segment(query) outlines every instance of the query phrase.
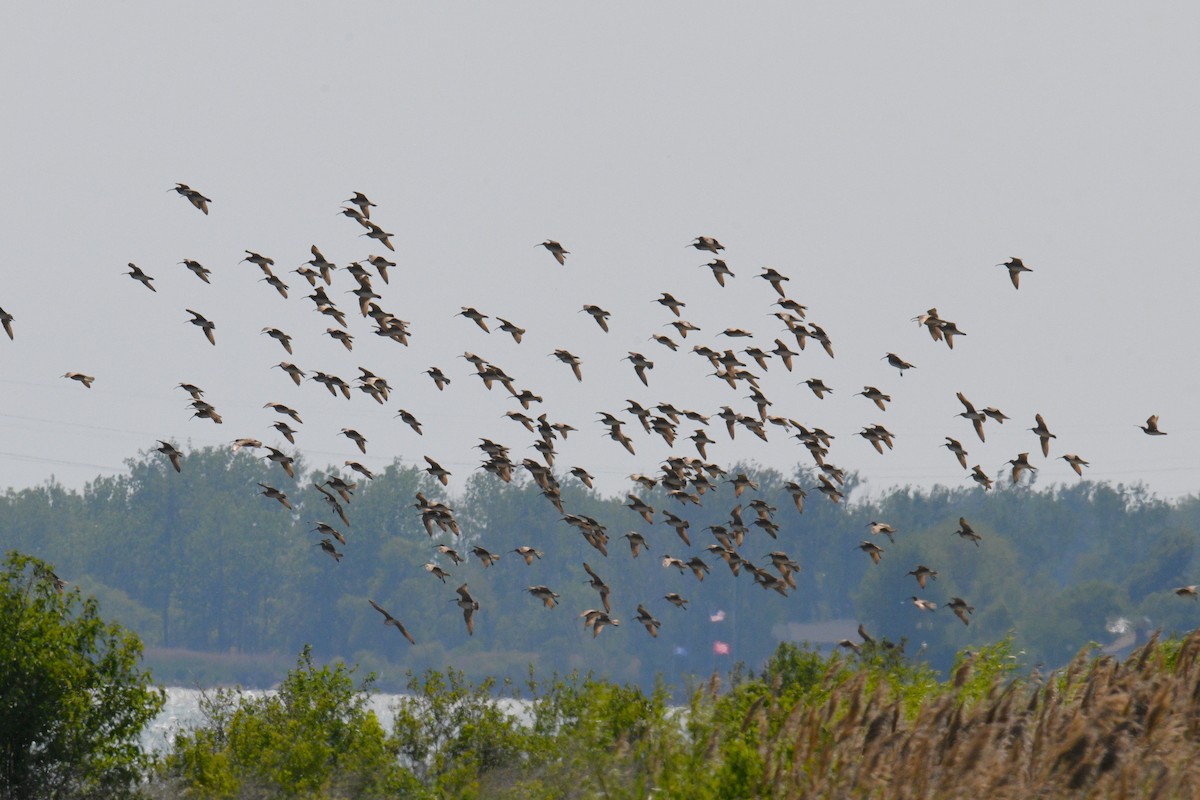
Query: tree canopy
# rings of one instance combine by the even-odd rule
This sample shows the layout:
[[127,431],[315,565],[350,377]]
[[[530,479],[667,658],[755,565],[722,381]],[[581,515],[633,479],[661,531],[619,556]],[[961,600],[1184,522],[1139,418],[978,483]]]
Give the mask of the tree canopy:
[[101,618],[95,599],[82,599],[78,588],[69,589],[48,564],[29,556],[9,551],[0,574],[0,728],[0,795],[4,798],[118,798],[132,793],[145,765],[138,741],[144,727],[163,708],[165,693],[152,685],[149,674],[140,668],[142,644],[136,635]]

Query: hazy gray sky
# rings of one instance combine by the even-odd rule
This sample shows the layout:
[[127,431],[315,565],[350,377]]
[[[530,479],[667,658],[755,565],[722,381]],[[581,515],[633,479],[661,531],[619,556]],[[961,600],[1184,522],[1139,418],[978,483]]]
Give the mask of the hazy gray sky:
[[[652,471],[669,450],[629,420],[636,458],[608,439],[594,412],[662,401],[708,413],[753,405],[714,377],[705,361],[647,340],[673,317],[651,300],[667,290],[688,304],[683,317],[702,327],[682,344],[722,345],[724,327],[748,328],[765,348],[780,334],[770,285],[753,277],[769,264],[792,278],[787,290],[833,338],[836,360],[811,345],[788,374],[776,360],[762,383],[775,412],[837,434],[830,461],[861,473],[873,492],[899,483],[964,485],[968,478],[940,443],[955,435],[990,475],[1021,451],[1033,452],[1041,483],[1078,480],[1064,461],[1042,459],[1030,427],[1039,412],[1058,436],[1050,456],[1076,452],[1093,463],[1088,478],[1145,484],[1164,497],[1194,492],[1200,484],[1196,422],[1197,174],[1197,8],[1192,4],[714,3],[227,3],[9,4],[0,13],[0,84],[6,101],[0,198],[6,266],[0,306],[15,316],[16,341],[0,340],[0,486],[28,487],[51,476],[75,487],[163,438],[207,446],[250,435],[278,444],[265,401],[284,401],[305,416],[297,442],[315,466],[356,458],[373,467],[430,454],[464,478],[479,464],[478,437],[501,440],[523,459],[533,438],[502,415],[519,406],[500,389],[487,393],[460,354],[474,351],[546,398],[539,410],[581,429],[560,447],[559,465],[585,465],[614,491],[628,473]],[[356,190],[378,203],[372,218],[397,235],[391,284],[374,281],[385,308],[412,324],[410,348],[378,338],[354,311],[353,280],[339,272],[329,293],[351,315],[352,354],[331,339],[296,273],[314,243],[339,266],[382,250],[336,210]],[[787,470],[809,456],[776,428],[769,445],[713,421],[714,461],[750,460]],[[359,392],[348,402],[270,368],[283,359],[350,379],[365,365],[396,387],[386,408]],[[700,234],[719,237],[736,278],[721,290],[687,243]],[[963,418],[955,391],[1014,417],[980,444]],[[951,352],[910,320],[932,305],[968,333]],[[528,330],[522,345],[455,315],[463,305],[510,319]],[[190,419],[180,380],[203,385],[226,424]],[[284,301],[242,257],[247,248],[272,257],[292,292]],[[880,456],[854,432],[880,422],[896,434],[896,450]],[[169,190],[179,180],[214,199],[207,218]],[[646,390],[623,359],[632,350],[656,361]],[[1034,269],[1015,292],[999,263],[1013,255]],[[216,348],[187,322],[190,307],[216,321]],[[548,354],[558,347],[583,358],[583,384]],[[867,383],[894,396],[886,414],[855,393]],[[295,336],[294,358],[258,330],[270,324]],[[131,260],[156,278],[157,295],[122,275]],[[612,311],[609,335],[578,309],[587,302]],[[549,237],[572,251],[564,268],[536,244]],[[441,394],[421,371],[437,364],[455,381]],[[798,381],[820,376],[835,392],[820,402]],[[902,377],[879,358],[891,350],[917,365]],[[177,263],[189,257],[213,270],[206,286]],[[337,432],[348,425],[368,436],[367,457]],[[426,425],[421,438],[392,416],[405,407]],[[1169,436],[1149,438],[1135,428],[1153,413]],[[97,376],[91,391],[59,376],[69,370]]]

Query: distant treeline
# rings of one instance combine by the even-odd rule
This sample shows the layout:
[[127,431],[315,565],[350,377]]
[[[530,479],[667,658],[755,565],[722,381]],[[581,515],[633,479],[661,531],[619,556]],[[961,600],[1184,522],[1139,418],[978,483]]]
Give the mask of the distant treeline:
[[[276,654],[286,662],[308,642],[321,660],[339,657],[378,673],[382,690],[403,686],[405,671],[452,666],[475,678],[584,670],[649,687],[657,674],[707,673],[736,663],[763,664],[792,624],[849,619],[948,670],[957,651],[1012,635],[1025,663],[1061,666],[1088,642],[1115,639],[1106,626],[1123,617],[1138,626],[1179,633],[1197,627],[1200,604],[1173,594],[1174,587],[1199,582],[1196,497],[1166,504],[1141,489],[1084,481],[1068,488],[898,490],[868,503],[834,504],[814,490],[799,513],[784,482],[816,487],[816,476],[739,468],[759,485],[736,499],[728,481],[704,495],[702,505],[681,504],[659,489],[634,491],[657,510],[651,525],[628,507],[626,497],[603,498],[568,476],[560,481],[564,511],[594,518],[608,530],[607,557],[588,543],[522,471],[508,483],[484,472],[472,476],[462,497],[448,497],[424,470],[398,461],[355,487],[343,523],[312,486],[338,470],[313,470],[297,455],[295,480],[248,450],[200,449],[186,453],[180,474],[153,451],[131,462],[125,475],[95,479],[80,493],[53,483],[0,495],[0,550],[16,549],[52,563],[58,575],[98,598],[105,615],[136,631],[151,649],[246,655]],[[715,542],[707,526],[730,526],[735,505],[747,524],[758,516],[748,505],[755,498],[770,504],[778,538],[750,523],[738,551],[746,561],[771,570],[771,551],[785,551],[800,567],[787,597],[757,585],[745,568],[737,578],[721,558],[704,549]],[[602,604],[582,565],[585,560],[611,588],[612,615],[621,621],[594,638],[577,615]],[[417,492],[452,505],[462,536],[427,532],[414,505]],[[454,589],[466,581],[479,604],[473,636],[468,636]],[[712,568],[704,580],[661,564],[667,553],[684,560],[700,555]],[[318,521],[335,526],[346,538],[337,563],[319,546]],[[178,659],[166,670],[151,661],[156,679],[167,683],[195,679]],[[417,641],[411,646],[367,603],[372,598],[401,621]],[[959,596],[976,608],[966,627],[943,604]],[[560,595],[560,606],[548,610],[525,589],[545,585]],[[661,518],[665,509],[688,521],[689,547]],[[662,623],[653,639],[634,616],[639,603]],[[938,572],[923,591],[907,573],[920,563]],[[294,510],[260,494],[260,481],[285,491]],[[623,533],[642,533],[650,547],[634,559]],[[953,534],[962,516],[982,538],[978,546]],[[502,556],[488,569],[469,552],[476,544]],[[877,566],[857,546],[869,538],[885,549]],[[872,520],[895,527],[895,543],[867,531]],[[513,548],[532,545],[544,554],[528,566]],[[909,601],[913,595],[939,603],[937,612],[920,611]],[[450,545],[468,560],[456,566],[436,545]],[[444,583],[424,567],[434,561],[451,574]],[[670,591],[690,601],[682,610],[662,599]],[[728,645],[729,654],[715,654],[714,641]]]

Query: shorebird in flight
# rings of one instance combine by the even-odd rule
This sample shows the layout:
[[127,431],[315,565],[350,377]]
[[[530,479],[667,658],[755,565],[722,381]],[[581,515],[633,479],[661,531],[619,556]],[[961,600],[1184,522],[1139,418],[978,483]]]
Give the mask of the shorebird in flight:
[[145,273],[133,263],[129,261],[130,272],[124,274],[139,282],[154,293],[158,291],[153,285],[153,278]]
[[181,458],[183,454],[172,444],[162,440],[158,440],[160,446],[155,450],[167,456],[176,472],[181,472]]
[[976,609],[969,605],[966,601],[958,597],[953,597],[951,601],[945,604],[948,608],[949,606],[953,612],[962,621],[964,625],[968,625],[969,621],[968,616]]
[[1090,465],[1089,463],[1076,454],[1065,454],[1065,455],[1058,457],[1068,462],[1077,474],[1077,475],[1082,476],[1082,468]]
[[554,257],[560,265],[565,265],[565,256],[571,252],[566,250],[559,242],[552,240],[547,240],[537,246],[545,247]]
[[1158,428],[1158,415],[1152,415],[1147,420],[1145,426],[1137,426],[1148,435],[1158,436],[1167,434]]
[[1012,282],[1015,289],[1019,289],[1019,277],[1022,272],[1031,272],[1032,270],[1024,265],[1021,259],[1016,257],[1011,257],[1008,261],[1002,264],[996,266],[1003,266],[1007,268]]
[[385,626],[393,626],[408,640],[410,644],[415,644],[415,640],[400,621],[394,617],[373,600],[368,600],[372,607],[384,616],[384,622]]
[[716,254],[725,249],[725,248],[716,238],[707,236],[699,236],[693,242],[686,246],[692,247],[698,250],[704,250]]
[[184,183],[176,183],[175,188],[166,191],[175,191],[180,195],[186,198],[196,208],[200,210],[207,216],[209,212],[207,204],[213,201]]
[[[1041,447],[1044,457],[1048,457],[1050,439],[1057,437],[1050,432],[1041,414],[1035,414],[1036,427],[1030,429],[1038,436],[1041,442]],[[1156,421],[1156,417],[1151,419]]]

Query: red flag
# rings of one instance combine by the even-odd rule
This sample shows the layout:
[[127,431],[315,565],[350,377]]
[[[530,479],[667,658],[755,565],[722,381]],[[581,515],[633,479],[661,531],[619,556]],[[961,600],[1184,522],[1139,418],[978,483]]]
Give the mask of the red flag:
[[730,655],[730,645],[727,643],[719,641],[713,641],[713,655]]

